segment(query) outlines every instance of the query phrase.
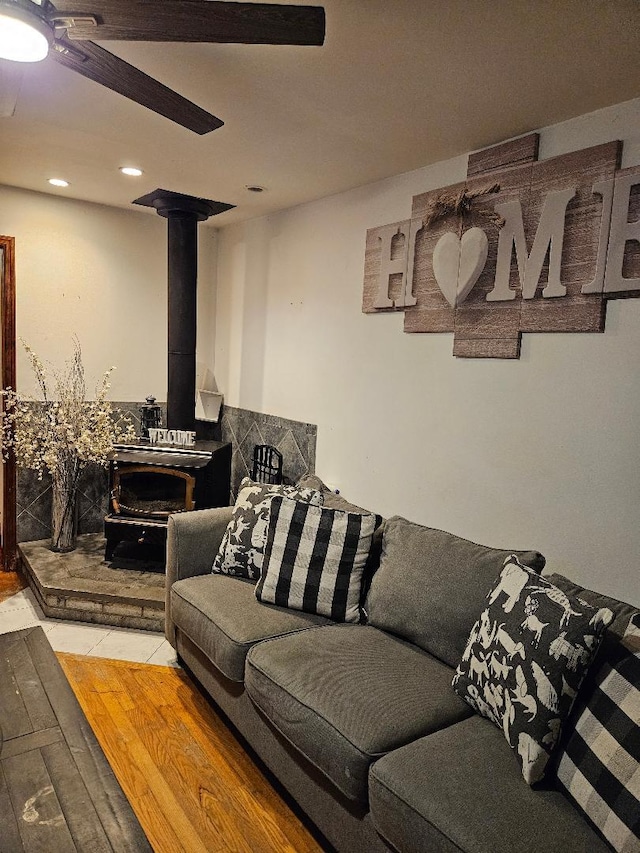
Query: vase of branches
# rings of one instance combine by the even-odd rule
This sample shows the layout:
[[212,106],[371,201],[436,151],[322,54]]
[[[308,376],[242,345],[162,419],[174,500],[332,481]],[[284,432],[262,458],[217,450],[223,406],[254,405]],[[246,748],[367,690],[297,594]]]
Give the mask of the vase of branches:
[[0,433],[4,457],[13,452],[18,466],[34,470],[41,480],[45,474],[50,475],[52,495],[51,530],[51,550],[58,552],[68,552],[76,548],[78,483],[83,470],[92,463],[107,467],[116,443],[130,441],[136,436],[131,422],[107,400],[112,368],[106,370],[96,388],[94,400],[86,400],[86,384],[80,344],[75,338],[73,354],[62,370],[52,370],[50,376],[36,353],[22,340],[42,396],[40,400],[24,397],[11,388],[1,391],[4,399]]
[[68,552],[76,549],[77,539],[77,480],[74,486],[75,475],[72,471],[55,471],[52,475],[52,482],[51,489],[52,495],[51,518],[51,550],[58,552]]

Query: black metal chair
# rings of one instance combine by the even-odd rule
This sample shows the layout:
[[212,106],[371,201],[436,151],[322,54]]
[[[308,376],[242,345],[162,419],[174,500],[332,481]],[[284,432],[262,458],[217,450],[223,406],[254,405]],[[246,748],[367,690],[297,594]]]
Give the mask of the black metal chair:
[[282,473],[283,459],[282,455],[276,448],[269,445],[257,445],[254,447],[253,458],[252,479],[256,482],[275,484],[282,484]]

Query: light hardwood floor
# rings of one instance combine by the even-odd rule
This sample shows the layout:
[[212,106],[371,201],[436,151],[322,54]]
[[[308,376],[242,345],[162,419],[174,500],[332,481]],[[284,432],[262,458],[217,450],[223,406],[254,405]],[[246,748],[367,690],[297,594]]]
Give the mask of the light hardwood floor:
[[60,653],[56,654],[113,769],[156,853],[319,853],[322,849],[275,791],[183,671],[176,669]]
[[28,585],[20,573],[0,571],[0,603],[4,601],[23,589]]

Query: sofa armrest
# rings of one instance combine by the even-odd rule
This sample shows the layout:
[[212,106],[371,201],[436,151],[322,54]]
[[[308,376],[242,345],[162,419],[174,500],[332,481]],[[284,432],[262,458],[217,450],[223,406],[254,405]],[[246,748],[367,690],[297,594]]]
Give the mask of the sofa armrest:
[[170,516],[168,521],[165,590],[165,634],[170,643],[175,646],[175,627],[171,618],[170,601],[170,590],[175,581],[186,578],[210,573],[214,559],[219,549],[226,527],[231,519],[233,507],[229,506],[177,514]]

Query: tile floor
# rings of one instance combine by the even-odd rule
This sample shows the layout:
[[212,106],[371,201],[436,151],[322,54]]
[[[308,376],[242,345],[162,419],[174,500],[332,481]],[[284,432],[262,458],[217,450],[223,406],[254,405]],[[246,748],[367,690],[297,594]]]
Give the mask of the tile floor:
[[30,589],[25,589],[0,603],[0,634],[40,624],[46,634],[54,651],[67,652],[84,655],[177,667],[176,653],[161,633],[149,632],[54,619],[46,617]]

